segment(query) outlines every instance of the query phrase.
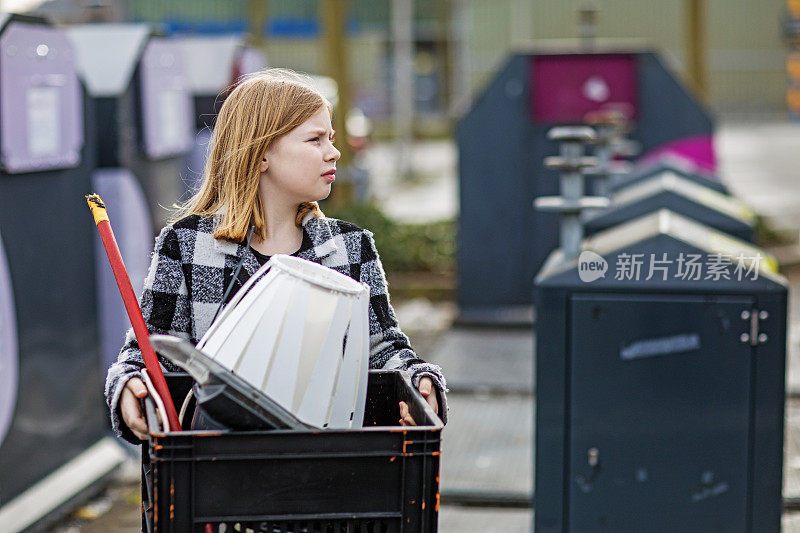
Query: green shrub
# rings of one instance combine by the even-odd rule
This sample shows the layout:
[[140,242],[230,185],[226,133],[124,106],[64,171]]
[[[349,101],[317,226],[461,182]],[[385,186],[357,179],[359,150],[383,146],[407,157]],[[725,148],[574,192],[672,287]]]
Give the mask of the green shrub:
[[453,273],[455,261],[456,227],[454,220],[444,220],[427,223],[399,223],[391,219],[378,207],[370,204],[357,204],[343,208],[329,208],[323,205],[323,210],[327,216],[348,221],[373,232],[377,248],[380,254],[386,272],[420,272]]

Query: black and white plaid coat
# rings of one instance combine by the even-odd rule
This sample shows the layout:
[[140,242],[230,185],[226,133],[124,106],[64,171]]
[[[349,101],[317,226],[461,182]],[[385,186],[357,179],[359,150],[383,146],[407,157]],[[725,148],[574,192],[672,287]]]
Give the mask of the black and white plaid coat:
[[[212,237],[216,218],[192,215],[164,228],[156,239],[152,260],[141,298],[141,309],[149,331],[185,338],[196,344],[209,328],[238,262],[244,253],[243,265],[234,285],[233,294],[261,266],[248,246]],[[441,417],[447,420],[446,383],[439,366],[420,360],[411,348],[407,337],[399,328],[389,300],[385,275],[370,232],[347,222],[328,218],[318,218],[309,213],[303,221],[304,241],[310,240],[310,246],[304,246],[298,257],[319,263],[367,284],[370,288],[369,322],[370,336],[370,368],[398,369],[410,372],[415,387],[423,375],[431,378],[439,392]],[[114,432],[132,442],[138,442],[121,420],[117,406],[124,385],[130,377],[139,376],[144,365],[140,349],[130,329],[117,361],[108,370],[105,393]],[[168,371],[180,370],[167,360],[161,358],[162,367]]]

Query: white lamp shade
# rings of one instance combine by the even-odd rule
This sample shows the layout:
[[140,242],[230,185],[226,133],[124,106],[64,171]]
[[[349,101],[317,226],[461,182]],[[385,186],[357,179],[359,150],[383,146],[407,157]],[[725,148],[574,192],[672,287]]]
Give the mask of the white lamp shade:
[[291,412],[303,422],[321,428],[361,428],[363,421],[368,370],[369,339],[368,318],[369,290],[367,286],[324,266],[292,256],[275,255],[247,281],[198,343],[198,348]]

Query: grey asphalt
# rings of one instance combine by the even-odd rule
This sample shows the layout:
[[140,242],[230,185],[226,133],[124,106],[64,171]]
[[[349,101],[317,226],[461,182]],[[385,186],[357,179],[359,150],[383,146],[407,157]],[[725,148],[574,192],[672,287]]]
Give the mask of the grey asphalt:
[[[470,507],[448,504],[448,497],[474,493],[515,498],[532,492],[533,378],[533,331],[517,330],[463,329],[449,326],[455,313],[452,305],[415,301],[395,303],[400,323],[412,338],[420,340],[417,348],[422,356],[443,366],[450,383],[451,420],[443,433],[441,476],[442,503],[438,530],[443,533],[530,532],[533,514],[530,509],[491,507]],[[736,195],[783,230],[798,233],[800,222],[800,126],[781,121],[758,121],[721,122],[716,139],[721,175]],[[415,166],[423,178],[413,184],[396,182],[390,175],[388,146],[377,146],[366,160],[373,161],[378,200],[394,215],[404,220],[426,220],[456,216],[457,190],[454,147],[449,143],[431,143],[414,148]],[[138,513],[136,471],[134,466],[109,492],[82,510],[82,516],[61,523],[52,531],[94,533],[103,531],[138,532]],[[790,283],[790,310],[787,390],[800,394],[800,253],[786,253],[783,271]],[[784,496],[800,497],[800,399],[787,402]],[[800,512],[783,515],[784,531],[800,531]]]

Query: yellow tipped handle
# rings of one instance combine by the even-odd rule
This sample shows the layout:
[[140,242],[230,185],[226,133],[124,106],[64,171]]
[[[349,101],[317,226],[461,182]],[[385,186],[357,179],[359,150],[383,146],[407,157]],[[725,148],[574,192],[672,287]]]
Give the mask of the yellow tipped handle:
[[94,218],[96,225],[103,221],[110,221],[107,212],[106,207],[98,194],[86,195],[86,199]]
[[149,333],[135,294],[132,287],[118,246],[113,233],[105,206],[99,195],[92,194],[85,197],[93,215],[119,289],[136,338],[141,349],[143,359],[150,378],[160,396],[165,408],[169,423],[167,430],[180,431],[181,426],[156,354],[149,340]]

